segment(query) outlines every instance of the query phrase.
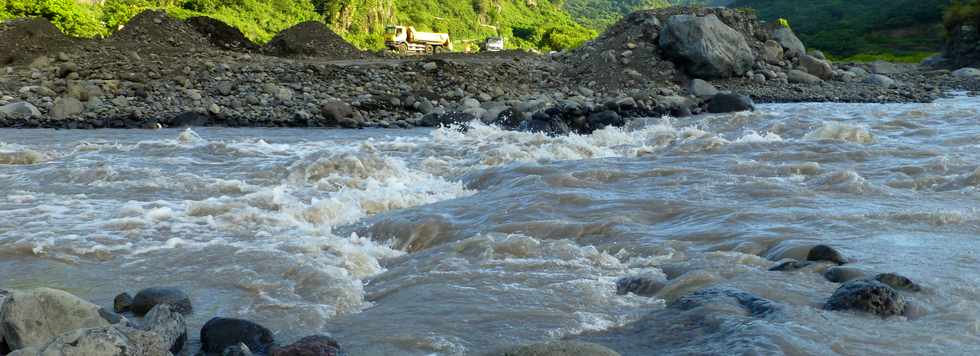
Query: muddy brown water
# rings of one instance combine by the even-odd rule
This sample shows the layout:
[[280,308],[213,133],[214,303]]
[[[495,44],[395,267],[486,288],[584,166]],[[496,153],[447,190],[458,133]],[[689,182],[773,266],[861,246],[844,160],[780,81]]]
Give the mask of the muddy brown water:
[[[331,333],[354,355],[471,355],[505,346],[561,338],[575,338],[601,343],[628,355],[671,354],[980,354],[980,211],[980,98],[957,97],[930,104],[764,104],[757,112],[678,119],[652,118],[585,136],[552,137],[479,126],[462,133],[456,130],[202,129],[146,131],[0,130],[0,288],[58,287],[108,307],[117,293],[153,286],[178,286],[191,294],[196,308],[190,319],[192,335],[212,315],[253,319],[273,329],[280,343],[321,332]],[[871,271],[901,273],[924,285],[924,292],[904,294],[916,307],[915,315],[885,319],[819,308],[837,286],[820,276],[822,265],[794,272],[769,272],[768,249],[791,244],[832,244],[854,261],[853,266]],[[780,304],[780,313],[757,318],[726,309],[702,309],[694,315],[670,312],[664,305],[685,293],[712,285],[739,287]],[[614,282],[624,275],[671,279],[657,296],[616,295]]]

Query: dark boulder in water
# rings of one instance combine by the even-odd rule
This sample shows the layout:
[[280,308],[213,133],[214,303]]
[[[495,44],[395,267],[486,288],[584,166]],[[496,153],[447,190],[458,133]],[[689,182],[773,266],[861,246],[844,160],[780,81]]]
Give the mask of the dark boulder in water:
[[767,299],[758,296],[736,288],[726,287],[709,287],[684,296],[671,303],[668,307],[683,310],[688,310],[713,304],[731,304],[736,305],[743,309],[751,315],[758,317],[764,316],[774,312],[778,309],[776,303]]
[[835,249],[826,245],[818,245],[811,248],[807,256],[807,261],[827,261],[842,265],[848,263],[848,259]]
[[884,317],[901,315],[905,312],[906,304],[904,297],[891,287],[875,280],[865,279],[860,279],[847,282],[840,286],[828,300],[824,307],[828,310],[838,311],[851,310],[865,312]]
[[270,356],[337,356],[346,355],[337,341],[333,337],[322,335],[314,335],[305,337],[290,345],[279,348],[275,348],[270,352]]
[[908,278],[894,273],[885,273],[881,274],[878,274],[874,279],[880,282],[897,289],[918,292],[922,290],[922,287]]
[[114,298],[113,305],[113,310],[117,313],[123,313],[129,311],[131,307],[133,302],[133,298],[130,294],[126,293],[121,293]]
[[132,302],[131,311],[138,316],[146,315],[154,306],[163,304],[170,305],[174,311],[183,314],[189,314],[192,310],[192,305],[189,296],[180,289],[169,287],[155,287],[142,290],[136,294]]
[[631,293],[641,296],[650,297],[654,295],[665,286],[664,282],[648,277],[625,277],[618,280],[616,284],[618,295],[623,295]]
[[859,269],[847,267],[831,267],[824,271],[823,275],[828,281],[836,283],[842,283],[857,279],[867,278],[868,274],[867,272]]
[[213,353],[219,353],[230,346],[234,346],[240,343],[244,343],[249,349],[257,353],[265,353],[273,344],[275,340],[271,331],[263,326],[247,320],[216,317],[208,321],[203,327],[200,334],[201,342],[203,351]]
[[754,111],[755,108],[754,103],[750,97],[742,95],[727,93],[720,93],[715,95],[714,95],[708,103],[707,110],[710,113],[727,113],[745,111]]

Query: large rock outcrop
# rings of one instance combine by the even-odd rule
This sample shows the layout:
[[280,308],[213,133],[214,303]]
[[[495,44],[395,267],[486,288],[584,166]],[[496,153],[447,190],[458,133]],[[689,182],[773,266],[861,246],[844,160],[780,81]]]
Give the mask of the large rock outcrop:
[[59,335],[79,329],[101,327],[111,325],[100,313],[100,307],[61,290],[45,288],[11,292],[0,309],[0,339],[4,340],[12,350],[24,348],[42,346]]
[[772,31],[773,39],[783,47],[785,55],[791,58],[806,54],[806,49],[803,43],[790,28],[779,26]]
[[709,79],[742,76],[751,69],[754,61],[754,54],[743,35],[725,24],[712,14],[702,17],[691,15],[677,15],[670,17],[660,33],[659,44],[667,56],[683,67],[687,73],[695,77]]

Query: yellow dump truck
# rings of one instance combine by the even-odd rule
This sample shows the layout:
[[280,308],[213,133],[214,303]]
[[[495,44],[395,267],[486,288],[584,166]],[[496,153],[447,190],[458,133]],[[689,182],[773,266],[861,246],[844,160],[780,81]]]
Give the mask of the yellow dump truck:
[[452,50],[452,44],[449,34],[443,33],[421,32],[410,26],[387,26],[385,33],[385,43],[387,48],[397,52],[407,54],[412,53],[417,54],[447,52]]

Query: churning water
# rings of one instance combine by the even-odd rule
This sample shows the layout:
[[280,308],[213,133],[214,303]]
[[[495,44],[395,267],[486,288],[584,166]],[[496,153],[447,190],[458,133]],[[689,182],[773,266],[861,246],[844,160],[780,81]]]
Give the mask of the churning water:
[[[929,104],[885,105],[845,104],[765,104],[758,112],[676,119],[652,118],[585,136],[552,137],[479,126],[468,129],[410,130],[222,129],[119,131],[0,130],[0,288],[54,287],[108,306],[115,294],[152,286],[179,286],[190,293],[195,303],[192,331],[213,316],[245,317],[270,327],[284,343],[319,331],[332,333],[353,355],[475,355],[504,346],[564,337],[602,343],[627,355],[741,353],[764,354],[980,354],[980,99],[960,97]],[[926,286],[923,292],[905,294],[917,311],[912,316],[888,318],[820,309],[838,285],[824,280],[819,266],[794,272],[771,272],[767,251],[793,244],[832,244],[865,270],[900,273]],[[711,285],[735,286],[779,303],[779,312],[760,318],[726,309],[673,312],[664,305],[686,293]],[[647,276],[667,283],[655,297],[616,294],[616,280],[625,276]]]

